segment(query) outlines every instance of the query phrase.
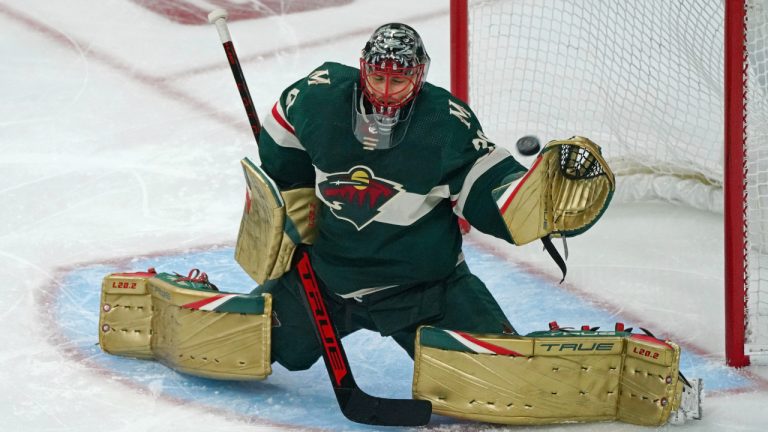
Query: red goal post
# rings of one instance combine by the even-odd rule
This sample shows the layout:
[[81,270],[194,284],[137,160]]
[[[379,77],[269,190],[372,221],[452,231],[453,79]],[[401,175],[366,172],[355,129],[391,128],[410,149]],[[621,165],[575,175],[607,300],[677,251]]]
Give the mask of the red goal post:
[[607,2],[580,0],[451,0],[451,90],[456,96],[470,103],[490,134],[514,137],[535,132],[545,139],[578,131],[613,151],[610,161],[621,181],[616,192],[628,191],[629,200],[659,198],[725,214],[725,331],[726,363],[732,366],[748,366],[750,355],[768,353],[768,27],[768,0],[619,0]]
[[746,111],[745,100],[747,96],[747,52],[746,0],[727,0],[725,5],[724,34],[724,184],[725,260],[725,329],[726,363],[731,366],[739,367],[749,365],[749,356],[745,354],[746,336],[746,328],[750,311],[748,302],[749,270],[747,251],[747,195],[746,180],[747,176],[746,153]]

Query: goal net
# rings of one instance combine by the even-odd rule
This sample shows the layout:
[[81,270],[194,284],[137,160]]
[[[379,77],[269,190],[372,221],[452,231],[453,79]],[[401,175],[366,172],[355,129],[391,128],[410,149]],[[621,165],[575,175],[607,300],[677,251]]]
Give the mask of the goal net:
[[[744,199],[737,191],[747,226],[727,228],[728,234],[742,239],[744,249],[733,264],[741,271],[741,289],[730,298],[741,312],[729,312],[726,321],[744,329],[735,335],[727,331],[727,345],[736,343],[746,355],[768,352],[768,57],[767,0],[737,0],[746,18],[746,38],[729,34],[743,44],[746,55],[737,57],[736,70],[745,71],[740,88],[724,88],[725,53],[725,0],[621,0],[609,1],[579,0],[452,0],[452,31],[454,56],[452,89],[461,97],[467,97],[489,136],[512,137],[535,134],[544,142],[580,134],[600,144],[618,179],[616,200],[662,199],[723,213],[727,158],[723,149],[727,124],[739,128],[740,141],[728,154],[746,151],[745,165],[735,177],[746,183]],[[746,118],[744,123],[725,121],[727,91],[740,96],[745,108],[743,114],[729,112],[731,116]],[[742,365],[749,360],[729,356],[729,364]],[[461,47],[468,46],[468,59],[462,59]],[[460,41],[465,30],[468,41]],[[469,94],[461,95],[466,84]],[[462,22],[468,23],[466,30],[461,29]]]

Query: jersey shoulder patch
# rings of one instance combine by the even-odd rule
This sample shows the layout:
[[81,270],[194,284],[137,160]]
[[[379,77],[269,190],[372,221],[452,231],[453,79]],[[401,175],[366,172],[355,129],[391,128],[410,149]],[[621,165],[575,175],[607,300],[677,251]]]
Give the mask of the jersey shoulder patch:
[[308,74],[302,83],[308,87],[335,87],[338,85],[343,84],[352,80],[357,80],[359,73],[356,68],[333,62],[326,62],[321,65]]
[[480,128],[479,122],[470,107],[445,89],[426,83],[421,91],[424,96],[420,109],[425,109],[430,112],[430,117],[437,118],[443,127],[449,128],[452,132],[461,134],[461,129],[466,133]]
[[330,73],[328,68],[323,69],[317,69],[309,74],[307,78],[307,84],[311,86],[312,85],[331,85]]
[[470,120],[473,118],[472,112],[464,106],[460,104],[454,99],[448,98],[448,108],[449,114],[453,116],[469,129],[472,127]]
[[462,153],[466,151],[491,151],[495,145],[484,133],[479,121],[472,110],[467,104],[460,100],[444,89],[427,83],[424,88],[425,102],[423,107],[429,112],[429,117],[438,119],[439,129],[444,132],[445,137],[443,147],[447,153],[456,152]]
[[358,78],[358,71],[354,68],[334,62],[326,62],[313,70],[308,74],[291,85],[281,94],[280,103],[282,108],[289,120],[298,117],[313,118],[331,106],[338,106],[341,101],[351,100],[351,88]]

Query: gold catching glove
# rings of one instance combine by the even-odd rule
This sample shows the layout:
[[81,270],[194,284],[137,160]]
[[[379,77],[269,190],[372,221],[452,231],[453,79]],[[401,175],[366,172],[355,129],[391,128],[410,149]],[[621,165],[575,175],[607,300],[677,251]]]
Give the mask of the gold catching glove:
[[603,157],[599,146],[586,138],[575,136],[566,140],[553,140],[546,145],[526,175],[520,179],[494,190],[500,212],[515,244],[519,246],[544,237],[571,237],[583,233],[596,223],[607,207],[615,190],[615,177]]

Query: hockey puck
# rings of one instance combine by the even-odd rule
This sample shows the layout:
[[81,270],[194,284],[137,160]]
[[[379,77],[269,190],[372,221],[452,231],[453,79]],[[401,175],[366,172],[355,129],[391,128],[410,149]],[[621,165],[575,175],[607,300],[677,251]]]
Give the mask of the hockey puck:
[[539,139],[535,136],[531,135],[521,137],[516,144],[517,149],[522,155],[526,156],[530,156],[535,154],[540,151],[540,143]]

